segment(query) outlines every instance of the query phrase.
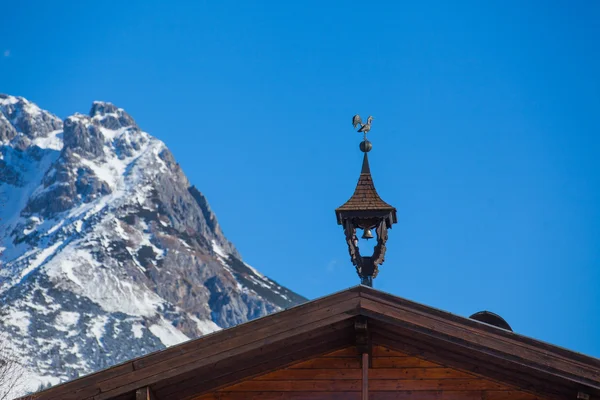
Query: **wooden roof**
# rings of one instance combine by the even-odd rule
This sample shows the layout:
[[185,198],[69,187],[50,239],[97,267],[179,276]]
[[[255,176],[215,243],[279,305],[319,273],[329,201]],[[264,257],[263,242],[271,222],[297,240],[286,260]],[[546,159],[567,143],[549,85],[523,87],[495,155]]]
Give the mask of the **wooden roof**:
[[302,305],[165,349],[40,392],[35,399],[78,400],[136,399],[136,391],[146,399],[151,391],[155,400],[176,399],[192,399],[226,386],[283,368],[292,364],[353,345],[356,339],[355,322],[357,318],[366,319],[371,343],[462,371],[548,399],[576,399],[579,391],[588,394],[591,400],[600,399],[600,360],[558,347],[480,322],[422,305],[363,286],[358,286]]
[[376,191],[370,171],[367,153],[364,154],[362,169],[357,185],[353,194],[349,200],[340,207],[336,209],[336,213],[343,211],[362,211],[366,210],[375,211],[395,211],[395,208],[382,200]]

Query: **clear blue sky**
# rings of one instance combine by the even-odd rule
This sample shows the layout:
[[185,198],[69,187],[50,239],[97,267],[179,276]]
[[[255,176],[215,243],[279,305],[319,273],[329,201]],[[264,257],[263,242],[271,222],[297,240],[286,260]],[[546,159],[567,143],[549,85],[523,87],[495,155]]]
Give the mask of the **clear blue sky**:
[[61,116],[88,111],[93,100],[111,101],[130,112],[143,129],[166,142],[190,179],[208,196],[225,232],[249,262],[264,273],[311,299],[358,284],[334,210],[351,196],[360,170],[359,134],[353,132],[350,122],[353,114],[373,115],[371,167],[379,194],[398,209],[398,223],[390,233],[388,257],[375,284],[376,288],[465,316],[485,308],[504,316],[517,332],[600,357],[600,23],[599,1],[380,1],[210,1],[127,1],[7,1],[0,9],[0,92],[24,96]]

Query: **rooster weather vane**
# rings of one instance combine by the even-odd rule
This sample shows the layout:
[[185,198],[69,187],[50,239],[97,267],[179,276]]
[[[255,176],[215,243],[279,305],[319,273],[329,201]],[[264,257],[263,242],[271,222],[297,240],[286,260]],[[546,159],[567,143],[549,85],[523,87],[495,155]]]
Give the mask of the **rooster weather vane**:
[[356,114],[353,118],[352,123],[355,129],[360,125],[360,129],[358,129],[358,132],[360,132],[364,133],[364,139],[366,142],[366,135],[371,129],[371,125],[373,118],[372,116],[369,116],[366,124],[363,124],[360,115]]
[[[372,280],[378,275],[378,268],[384,261],[386,250],[387,232],[396,221],[396,209],[382,200],[376,191],[370,171],[367,153],[372,149],[372,145],[367,139],[366,135],[370,131],[373,117],[369,116],[365,125],[359,115],[355,115],[351,121],[355,129],[359,127],[358,131],[364,134],[363,140],[360,144],[360,150],[364,153],[361,173],[353,195],[348,201],[335,210],[338,224],[343,227],[347,245],[352,264],[354,265],[363,285],[372,286]],[[357,228],[363,231],[362,239],[368,239],[374,238],[371,230],[375,230],[377,239],[373,254],[369,256],[361,256],[358,246],[359,242],[357,234]]]

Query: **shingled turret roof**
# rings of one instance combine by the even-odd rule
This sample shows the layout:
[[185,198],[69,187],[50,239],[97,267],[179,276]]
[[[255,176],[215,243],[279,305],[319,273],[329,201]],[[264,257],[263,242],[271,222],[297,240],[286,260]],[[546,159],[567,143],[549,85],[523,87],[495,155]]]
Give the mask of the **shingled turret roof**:
[[339,212],[355,211],[381,211],[392,212],[393,216],[393,222],[396,222],[396,209],[381,199],[376,190],[374,184],[370,171],[367,152],[366,154],[365,152],[360,176],[356,187],[354,193],[348,201],[335,210],[338,217],[338,224],[340,222]]

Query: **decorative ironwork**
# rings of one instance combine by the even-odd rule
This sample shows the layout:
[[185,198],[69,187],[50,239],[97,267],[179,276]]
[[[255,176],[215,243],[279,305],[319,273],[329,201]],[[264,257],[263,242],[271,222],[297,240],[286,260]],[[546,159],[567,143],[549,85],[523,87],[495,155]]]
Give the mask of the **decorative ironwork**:
[[[338,224],[342,225],[345,234],[351,261],[354,266],[361,280],[361,284],[372,286],[372,280],[377,276],[379,266],[385,261],[386,245],[388,237],[387,231],[397,222],[396,209],[382,200],[376,191],[370,171],[367,153],[372,150],[372,144],[367,140],[366,135],[371,130],[372,116],[367,119],[367,123],[363,124],[359,115],[354,115],[352,123],[355,128],[361,125],[358,131],[364,134],[363,140],[360,144],[360,149],[364,154],[361,172],[354,194],[347,202],[335,210]],[[374,238],[371,230],[375,229],[376,237],[376,243],[372,256],[361,256],[358,244],[357,229],[363,230],[362,238],[367,239]]]

